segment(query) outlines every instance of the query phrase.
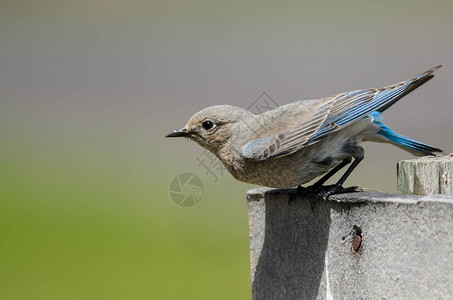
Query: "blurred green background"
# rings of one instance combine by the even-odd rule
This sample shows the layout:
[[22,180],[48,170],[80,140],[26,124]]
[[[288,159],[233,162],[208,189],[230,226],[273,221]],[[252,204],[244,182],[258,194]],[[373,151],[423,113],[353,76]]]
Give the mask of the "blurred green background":
[[[203,156],[201,148],[189,141],[163,139],[165,134],[184,125],[192,114],[209,105],[226,104],[248,107],[264,90],[280,105],[298,100],[323,97],[350,90],[387,85],[407,79],[438,64],[446,64],[435,79],[400,102],[385,114],[388,124],[401,133],[453,152],[451,125],[452,100],[450,92],[453,75],[453,1],[247,1],[67,1],[3,1],[0,7],[0,299],[250,299],[248,224],[245,192],[253,186],[234,181],[230,175],[217,172],[217,182],[195,159]],[[396,192],[395,162],[411,155],[389,145],[365,144],[366,158],[347,183],[384,191]],[[200,203],[191,208],[180,208],[171,202],[168,189],[172,179],[183,172],[193,172],[204,182],[204,193]]]

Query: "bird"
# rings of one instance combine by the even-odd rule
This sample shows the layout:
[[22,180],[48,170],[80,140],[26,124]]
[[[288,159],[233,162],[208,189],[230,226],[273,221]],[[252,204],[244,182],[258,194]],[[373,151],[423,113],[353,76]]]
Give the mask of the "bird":
[[443,66],[439,65],[411,79],[381,88],[365,89],[342,93],[330,97],[293,102],[259,114],[255,114],[239,107],[228,105],[219,105],[208,107],[194,114],[183,128],[171,132],[165,137],[184,137],[194,141],[214,154],[234,178],[243,182],[273,188],[294,188],[303,189],[302,185],[324,175],[310,187],[315,190],[324,186],[325,182],[344,167],[350,165],[338,181],[322,194],[325,199],[331,195],[349,191],[356,191],[358,187],[344,188],[343,184],[351,173],[364,158],[364,149],[358,144],[368,141],[392,144],[417,156],[434,155],[444,152],[440,149],[412,139],[395,132],[383,122],[382,113],[403,97],[434,77],[434,72]]

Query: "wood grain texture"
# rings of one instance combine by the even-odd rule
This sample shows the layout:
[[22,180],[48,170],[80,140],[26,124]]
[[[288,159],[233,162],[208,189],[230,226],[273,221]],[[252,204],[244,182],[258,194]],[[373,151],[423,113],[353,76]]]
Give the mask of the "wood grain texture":
[[448,195],[453,194],[453,157],[449,156],[442,156],[440,157],[425,157],[400,161],[397,166],[398,188],[399,193],[405,194],[422,195],[449,194]]

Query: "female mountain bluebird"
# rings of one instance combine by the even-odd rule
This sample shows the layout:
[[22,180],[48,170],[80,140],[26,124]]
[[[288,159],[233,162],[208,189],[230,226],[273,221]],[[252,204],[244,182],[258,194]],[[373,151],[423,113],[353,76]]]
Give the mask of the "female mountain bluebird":
[[335,173],[355,159],[345,173],[324,197],[343,191],[342,184],[364,157],[364,149],[358,144],[364,141],[384,142],[393,144],[415,155],[431,155],[442,150],[398,134],[392,130],[382,122],[381,113],[404,96],[434,77],[434,72],[442,66],[439,65],[409,80],[379,89],[367,89],[344,93],[321,99],[294,102],[257,115],[238,107],[227,105],[218,105],[207,108],[193,115],[184,128],[172,132],[165,137],[185,137],[193,140],[216,155],[231,174],[240,181],[269,187],[282,188],[296,187],[308,182],[321,175],[326,174],[312,186],[320,187]]

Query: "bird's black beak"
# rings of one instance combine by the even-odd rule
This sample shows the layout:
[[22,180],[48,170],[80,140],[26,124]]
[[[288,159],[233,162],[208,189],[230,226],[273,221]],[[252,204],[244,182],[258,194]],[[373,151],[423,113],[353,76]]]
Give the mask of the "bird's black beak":
[[188,132],[185,128],[181,128],[183,129],[175,130],[172,132],[166,135],[165,137],[186,137],[188,136]]

